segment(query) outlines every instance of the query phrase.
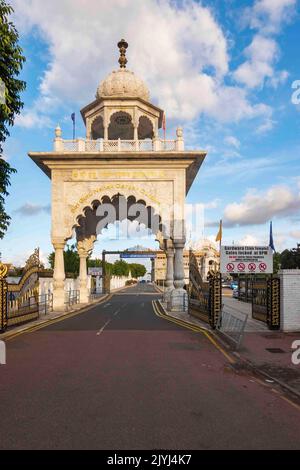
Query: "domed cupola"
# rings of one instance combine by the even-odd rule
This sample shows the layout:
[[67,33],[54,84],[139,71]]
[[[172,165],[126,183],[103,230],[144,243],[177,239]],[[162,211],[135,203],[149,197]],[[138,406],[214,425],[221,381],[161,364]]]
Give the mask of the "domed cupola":
[[101,99],[115,97],[123,98],[124,97],[135,98],[139,98],[144,100],[148,102],[150,98],[149,91],[145,83],[132,72],[124,68],[119,69],[119,70],[111,72],[100,84],[97,90],[96,98]]
[[86,125],[88,139],[96,140],[103,137],[105,141],[118,139],[138,141],[136,140],[151,139],[158,134],[158,130],[162,124],[163,111],[149,102],[150,96],[147,85],[131,71],[126,69],[127,60],[126,55],[126,51],[128,47],[128,43],[123,39],[117,44],[120,52],[119,62],[120,68],[110,73],[99,85],[97,89],[95,101],[81,110],[82,115]]

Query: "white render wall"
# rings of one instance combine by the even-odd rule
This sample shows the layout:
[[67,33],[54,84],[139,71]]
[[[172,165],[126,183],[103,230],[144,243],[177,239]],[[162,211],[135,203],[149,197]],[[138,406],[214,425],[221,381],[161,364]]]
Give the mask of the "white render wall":
[[[53,293],[53,278],[39,278],[39,295],[47,294],[49,293]],[[123,276],[122,277],[116,276],[111,276],[111,290],[121,288],[125,286],[127,280],[131,280],[133,278],[130,276],[127,277]],[[65,278],[65,291],[67,292],[71,290],[79,290],[80,283],[79,278],[75,279],[71,278]],[[87,284],[89,291],[91,287],[91,277],[92,276],[88,275]],[[101,279],[97,284],[98,289],[103,286]]]
[[[53,279],[52,277],[50,278],[39,278],[39,295],[47,294],[49,293],[53,293]],[[79,278],[75,279],[71,278],[66,278],[65,281],[65,290],[66,292],[70,291],[79,290]],[[91,281],[91,276],[88,276],[87,282],[87,286],[89,290],[90,289]]]
[[280,297],[281,319],[281,331],[300,331],[300,269],[288,269],[279,271],[280,283]]

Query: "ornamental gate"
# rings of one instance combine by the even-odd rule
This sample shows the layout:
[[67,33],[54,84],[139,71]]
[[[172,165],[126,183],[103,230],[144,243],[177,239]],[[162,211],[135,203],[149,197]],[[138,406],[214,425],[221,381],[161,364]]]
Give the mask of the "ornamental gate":
[[262,321],[268,325],[269,329],[280,329],[280,279],[275,277],[271,277],[269,278],[253,280],[252,283],[252,317],[257,320]]
[[[7,283],[5,279],[0,277],[0,333],[4,331],[7,327]],[[0,272],[1,270],[1,266],[4,266],[0,264]],[[1,277],[1,272],[0,275]]]
[[197,259],[191,249],[189,255],[189,285],[188,289],[189,301],[189,314],[198,318],[208,323],[214,329],[216,328],[221,311],[222,305],[222,291],[221,274],[217,269],[208,271],[208,280],[204,281],[200,272]]

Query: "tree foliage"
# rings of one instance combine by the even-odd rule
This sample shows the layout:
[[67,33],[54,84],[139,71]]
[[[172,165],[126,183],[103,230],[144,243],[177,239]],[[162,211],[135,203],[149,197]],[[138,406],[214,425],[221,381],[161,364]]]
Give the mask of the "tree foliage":
[[[64,256],[65,272],[71,274],[78,275],[79,273],[80,259],[75,245],[70,245],[72,246],[67,246],[67,247],[64,252]],[[50,265],[53,270],[54,268],[54,263],[55,253],[53,252],[49,255],[48,260]]]
[[3,143],[9,135],[9,126],[13,125],[15,117],[19,113],[23,106],[20,96],[21,92],[25,90],[25,82],[17,78],[22,68],[25,61],[22,49],[19,45],[19,36],[14,24],[10,21],[9,17],[13,11],[13,8],[3,0],[0,0],[0,80],[5,84],[4,104],[0,102],[0,239],[3,237],[10,223],[10,217],[5,211],[4,202],[5,204],[5,197],[9,194],[7,189],[10,184],[10,175],[17,171],[10,166],[8,162],[3,159]]
[[146,273],[147,271],[145,266],[141,264],[137,263],[131,263],[129,266],[132,277],[138,279],[136,278],[143,277]]
[[300,268],[300,250],[299,248],[295,249],[296,248],[292,249],[287,249],[283,251],[280,255],[280,261],[281,269],[295,269]]
[[130,271],[128,263],[127,263],[123,260],[116,260],[113,266],[113,274],[116,276],[128,276]]
[[[117,276],[127,276],[131,273],[132,277],[136,278],[144,276],[146,273],[146,269],[144,265],[136,263],[130,263],[130,264],[123,260],[116,260],[113,264],[105,261],[105,266],[106,274]],[[71,245],[66,248],[64,252],[65,272],[71,274],[78,275],[79,273],[80,261],[76,246],[77,245]],[[87,264],[88,267],[102,267],[102,259],[89,259],[88,257]],[[49,263],[52,269],[54,269],[54,262],[55,254],[53,251],[48,258]]]

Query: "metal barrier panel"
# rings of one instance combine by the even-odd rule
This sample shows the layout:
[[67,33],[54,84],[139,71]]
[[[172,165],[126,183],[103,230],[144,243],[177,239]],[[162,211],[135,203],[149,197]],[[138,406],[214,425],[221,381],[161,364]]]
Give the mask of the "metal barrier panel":
[[65,295],[65,303],[67,306],[71,306],[79,303],[80,301],[80,291],[78,290],[69,290]]
[[239,313],[239,317],[227,310],[223,307],[221,313],[218,320],[217,326],[217,330],[234,344],[236,349],[238,349],[241,343],[248,317],[248,315],[246,314]]

